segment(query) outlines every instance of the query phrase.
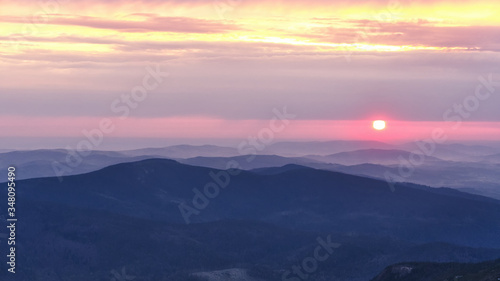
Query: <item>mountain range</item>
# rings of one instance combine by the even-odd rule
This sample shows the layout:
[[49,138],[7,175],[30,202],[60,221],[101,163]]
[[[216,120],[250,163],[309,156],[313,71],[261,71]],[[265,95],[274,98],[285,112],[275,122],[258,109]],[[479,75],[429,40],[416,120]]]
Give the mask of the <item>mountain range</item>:
[[[408,182],[436,187],[449,187],[468,192],[500,199],[500,175],[498,171],[500,167],[499,149],[494,147],[473,145],[451,144],[437,146],[433,154],[428,156],[415,149],[415,143],[392,145],[376,142],[364,142],[332,141],[328,142],[292,142],[276,143],[259,152],[261,155],[240,155],[236,148],[224,147],[210,145],[200,146],[179,145],[161,148],[152,148],[124,151],[93,151],[89,154],[82,155],[78,151],[55,150],[12,151],[0,154],[0,170],[13,165],[18,169],[18,179],[26,179],[40,177],[59,177],[87,173],[115,164],[154,158],[164,158],[173,159],[187,164],[222,169],[226,169],[228,164],[236,163],[238,168],[248,170],[281,166],[292,164],[387,180],[387,173],[395,176],[392,180],[399,182]],[[401,171],[409,168],[413,171],[408,175],[401,177]],[[306,153],[311,150],[317,154]]]
[[[65,176],[61,182],[57,177],[39,178],[18,181],[18,230],[23,242],[19,247],[20,280],[88,280],[90,271],[94,280],[110,280],[110,271],[124,268],[132,275],[143,280],[202,280],[232,269],[261,280],[280,280],[285,273],[312,255],[322,240],[338,245],[310,276],[308,280],[370,280],[390,264],[411,261],[460,262],[477,262],[499,258],[500,201],[447,188],[433,188],[412,184],[396,184],[393,193],[384,181],[296,165],[262,168],[257,171],[225,170],[189,165],[166,159],[149,159],[118,164],[85,174]],[[2,199],[6,193],[6,184],[1,184]],[[6,251],[6,245],[2,244],[0,251]]]

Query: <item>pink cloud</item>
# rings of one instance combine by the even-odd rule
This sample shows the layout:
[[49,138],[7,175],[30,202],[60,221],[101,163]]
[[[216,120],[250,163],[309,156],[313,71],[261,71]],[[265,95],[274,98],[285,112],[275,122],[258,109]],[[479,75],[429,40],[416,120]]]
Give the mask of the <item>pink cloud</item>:
[[[123,120],[116,118],[80,117],[31,117],[5,116],[0,119],[0,137],[28,137],[32,138],[51,137],[84,137],[83,130],[90,131],[100,129],[99,125],[104,119],[115,128],[111,133],[104,133],[107,137],[146,138],[225,139],[246,139],[250,136],[257,136],[262,131],[270,127],[270,120],[230,120],[202,117],[143,118],[130,118]],[[283,130],[274,134],[276,140],[329,140],[333,139],[360,140],[375,140],[388,142],[411,141],[420,139],[431,138],[434,131],[439,130],[451,140],[500,140],[500,122],[464,122],[458,128],[454,128],[455,123],[443,122],[395,121],[387,120],[387,130],[381,131],[375,131],[372,127],[371,120],[292,120],[288,126]]]
[[[412,22],[400,22],[386,23],[373,20],[345,21],[340,21],[336,19],[331,19],[329,27],[321,27],[310,30],[306,33],[292,35],[313,39],[320,42],[341,43],[366,43],[398,46],[399,45],[427,46],[434,47],[456,47],[500,51],[500,28],[497,26],[458,26],[454,27],[436,26],[431,23],[426,21]],[[323,25],[329,21],[322,20]]]
[[[215,20],[209,20],[184,17],[170,17],[150,16],[142,17],[143,21],[115,20],[86,16],[51,15],[50,21],[45,24],[58,25],[81,26],[102,29],[107,29],[124,32],[166,32],[189,33],[224,33],[240,29],[237,25]],[[17,16],[2,16],[0,22],[17,23],[25,23],[27,19]]]

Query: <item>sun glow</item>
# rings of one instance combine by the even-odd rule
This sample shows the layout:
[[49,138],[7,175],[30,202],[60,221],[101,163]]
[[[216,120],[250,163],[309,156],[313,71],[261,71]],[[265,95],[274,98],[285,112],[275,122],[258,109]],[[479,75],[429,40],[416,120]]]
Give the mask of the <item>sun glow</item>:
[[373,122],[373,128],[376,130],[384,130],[386,127],[386,122],[382,120],[377,120]]

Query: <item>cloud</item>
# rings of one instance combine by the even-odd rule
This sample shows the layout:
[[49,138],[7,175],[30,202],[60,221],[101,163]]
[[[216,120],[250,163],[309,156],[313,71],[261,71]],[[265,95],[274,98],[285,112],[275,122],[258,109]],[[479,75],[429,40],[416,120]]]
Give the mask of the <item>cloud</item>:
[[[347,62],[342,55],[292,55],[270,56],[263,53],[258,56],[245,56],[245,52],[224,56],[175,58],[170,60],[152,56],[148,57],[131,54],[102,55],[99,61],[91,56],[87,59],[69,57],[62,61],[55,53],[53,58],[35,50],[31,56],[47,57],[48,61],[35,63],[20,60],[8,65],[0,65],[0,71],[4,73],[1,93],[3,101],[10,106],[3,109],[2,114],[22,114],[28,116],[95,116],[109,113],[109,101],[128,93],[135,86],[141,82],[145,66],[158,63],[172,75],[134,112],[134,116],[146,118],[192,115],[214,116],[221,119],[254,119],[265,118],[273,107],[286,105],[297,114],[300,119],[349,120],[366,119],[375,114],[387,114],[389,119],[422,121],[429,120],[442,120],[443,112],[456,104],[462,103],[465,97],[474,93],[480,75],[494,74],[494,82],[499,80],[500,53],[448,53],[434,52],[364,53],[353,55],[351,62]],[[479,108],[467,121],[500,121],[500,95],[495,94],[486,102],[482,102]]]
[[249,41],[209,41],[193,40],[177,41],[173,40],[165,41],[134,40],[134,41],[122,39],[115,37],[87,37],[75,35],[67,35],[51,37],[29,36],[25,36],[21,37],[16,35],[10,36],[0,36],[0,42],[10,42],[18,39],[28,43],[82,43],[89,44],[110,45],[114,46],[117,50],[126,51],[153,50],[202,50],[221,51],[235,53],[233,52],[260,51],[264,51],[269,52],[273,50],[292,51],[314,50],[315,46],[299,45],[292,45],[284,43],[261,42]]
[[[165,17],[149,15],[142,17],[142,20],[113,20],[87,16],[51,15],[46,24],[55,25],[78,26],[100,29],[107,29],[122,32],[138,32],[142,33],[149,32],[165,32],[188,33],[202,33],[206,34],[213,33],[225,33],[237,30],[243,30],[238,25],[216,20],[209,20],[185,17]],[[22,24],[26,22],[25,18],[18,16],[1,16],[0,22],[13,23],[20,23]]]
[[361,43],[400,46],[406,45],[451,48],[465,48],[491,50],[500,50],[500,27],[496,26],[437,26],[430,22],[421,20],[417,22],[400,22],[388,23],[371,20],[363,20],[339,22],[338,19],[333,22],[330,19],[329,26],[313,28],[306,33],[295,33],[290,35],[311,39],[318,42],[339,43],[346,43],[350,44]]
[[[134,117],[147,119],[186,116],[208,116],[223,120],[262,120],[268,118],[271,108],[286,105],[303,120],[359,120],[383,113],[396,120],[440,121],[444,111],[474,92],[478,76],[500,72],[500,32],[497,26],[444,26],[433,20],[407,17],[406,21],[386,22],[367,19],[364,13],[344,16],[332,9],[332,18],[327,17],[328,12],[313,14],[317,10],[295,9],[301,5],[348,3],[353,6],[357,3],[379,3],[386,6],[388,1],[307,1],[269,2],[246,0],[238,2],[242,17],[234,21],[206,19],[218,17],[210,1],[182,1],[183,5],[206,6],[211,10],[183,9],[159,9],[161,3],[182,3],[178,1],[112,1],[71,1],[64,5],[88,4],[87,10],[81,12],[73,7],[61,7],[61,14],[50,14],[49,24],[36,33],[13,36],[7,35],[22,31],[22,26],[5,24],[1,38],[0,70],[3,74],[0,95],[7,105],[0,114],[13,116],[17,114],[35,119],[40,116],[58,118],[107,116],[110,101],[130,92],[143,79],[145,66],[160,63],[171,75],[167,82],[154,92],[134,113]],[[448,48],[459,47],[471,49],[463,52],[454,50],[389,52],[363,51],[351,53],[351,63],[345,59],[346,52],[325,45],[306,45],[311,42],[324,43],[355,43],[426,46]],[[496,95],[482,105],[467,121],[500,121],[500,95]],[[1,22],[25,24],[25,17],[15,15],[0,17]],[[21,48],[14,48],[11,40],[20,39]],[[149,34],[153,32],[173,32],[177,34]],[[113,9],[115,5],[129,5],[122,9]],[[288,15],[282,11],[290,6],[292,12]],[[258,42],[269,37],[275,42]],[[270,9],[279,4],[283,9]],[[261,3],[260,7],[244,7]],[[111,11],[108,18],[103,11]],[[16,3],[32,3],[25,0]],[[83,30],[74,26],[90,28]],[[364,37],[357,36],[366,31]]]

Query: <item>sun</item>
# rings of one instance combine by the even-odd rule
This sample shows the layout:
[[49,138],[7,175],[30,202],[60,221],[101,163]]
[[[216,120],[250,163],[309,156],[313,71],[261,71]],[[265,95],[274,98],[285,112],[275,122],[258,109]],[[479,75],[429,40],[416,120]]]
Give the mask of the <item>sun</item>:
[[376,130],[384,130],[386,127],[386,122],[382,120],[377,120],[373,121],[373,128]]

